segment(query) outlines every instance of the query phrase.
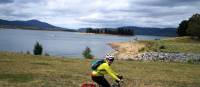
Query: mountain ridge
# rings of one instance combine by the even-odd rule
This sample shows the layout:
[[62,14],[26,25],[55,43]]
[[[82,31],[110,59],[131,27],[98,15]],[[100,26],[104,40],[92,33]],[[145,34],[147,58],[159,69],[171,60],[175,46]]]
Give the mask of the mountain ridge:
[[35,19],[24,21],[19,20],[11,21],[0,19],[0,28],[4,28],[19,29],[17,28],[21,29],[25,29],[38,30],[43,30],[58,31],[76,31],[72,29],[58,27],[45,22],[41,22],[41,21]]
[[[17,20],[15,21],[11,21],[0,19],[0,28],[16,29],[20,29],[35,30],[42,30],[59,31],[63,31],[78,32],[76,31],[81,32],[85,32],[85,29],[88,29],[86,28],[81,28],[77,30],[65,28],[58,27],[45,22],[41,22],[41,21],[34,19],[25,21]],[[177,36],[176,32],[176,28],[163,28],[147,27],[130,26],[121,26],[123,27],[111,28],[105,28],[108,29],[114,30],[118,28],[128,29],[132,29],[134,30],[134,34],[137,35],[144,35],[161,36]],[[94,29],[106,29],[104,28],[91,28]]]
[[133,29],[135,33],[135,35],[148,35],[163,36],[177,36],[176,32],[176,28],[163,28],[149,27],[144,27],[130,26],[125,26],[122,28],[126,28]]

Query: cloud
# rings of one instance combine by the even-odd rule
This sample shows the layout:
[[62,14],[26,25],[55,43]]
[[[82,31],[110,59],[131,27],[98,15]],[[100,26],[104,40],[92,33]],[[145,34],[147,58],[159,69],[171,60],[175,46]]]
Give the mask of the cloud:
[[150,0],[146,1],[140,1],[136,2],[137,4],[154,6],[170,7],[174,7],[182,5],[198,5],[199,1],[200,0],[172,0],[174,1],[170,0]]
[[13,0],[0,0],[0,4],[2,4],[13,3],[15,1]]
[[149,1],[143,0],[71,0],[16,0],[1,0],[0,3],[10,3],[8,4],[0,4],[0,19],[17,20],[25,20],[36,19],[53,24],[59,26],[71,28],[90,27],[108,27],[129,26],[133,26],[154,27],[177,27],[180,22],[185,19],[189,18],[192,14],[196,13],[200,13],[199,5],[200,1],[198,0],[147,0]]

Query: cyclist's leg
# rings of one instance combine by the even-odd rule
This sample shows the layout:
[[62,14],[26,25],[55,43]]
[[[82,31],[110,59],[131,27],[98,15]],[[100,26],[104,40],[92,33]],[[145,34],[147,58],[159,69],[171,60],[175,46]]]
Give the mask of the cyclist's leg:
[[92,77],[93,82],[94,81],[99,85],[103,87],[111,87],[109,83],[104,77],[105,76],[96,76]]
[[102,80],[103,87],[111,87],[108,81],[103,77]]

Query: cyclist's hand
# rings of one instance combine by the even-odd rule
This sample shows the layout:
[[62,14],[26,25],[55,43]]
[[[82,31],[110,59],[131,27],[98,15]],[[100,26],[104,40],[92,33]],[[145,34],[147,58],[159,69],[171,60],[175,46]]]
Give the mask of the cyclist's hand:
[[121,82],[119,80],[115,80],[116,84],[117,83]]
[[121,80],[123,79],[123,76],[119,75],[116,76]]
[[121,80],[115,80],[116,83],[123,83],[125,81]]
[[120,82],[123,83],[125,81],[121,79]]

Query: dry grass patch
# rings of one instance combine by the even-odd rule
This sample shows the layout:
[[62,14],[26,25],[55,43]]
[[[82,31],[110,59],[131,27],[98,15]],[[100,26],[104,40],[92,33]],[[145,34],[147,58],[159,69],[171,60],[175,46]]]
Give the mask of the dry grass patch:
[[[0,62],[0,87],[80,87],[80,84],[87,81],[91,82],[90,75],[90,64],[91,60],[79,59],[68,59],[51,57],[39,56],[27,55],[12,53],[0,53],[0,60],[8,59],[13,61],[11,62],[4,61]],[[200,87],[200,73],[199,64],[193,64],[173,63],[151,62],[126,61],[120,61],[118,60],[112,65],[113,69],[123,75],[125,82],[124,87]],[[112,81],[109,77],[110,81]]]

